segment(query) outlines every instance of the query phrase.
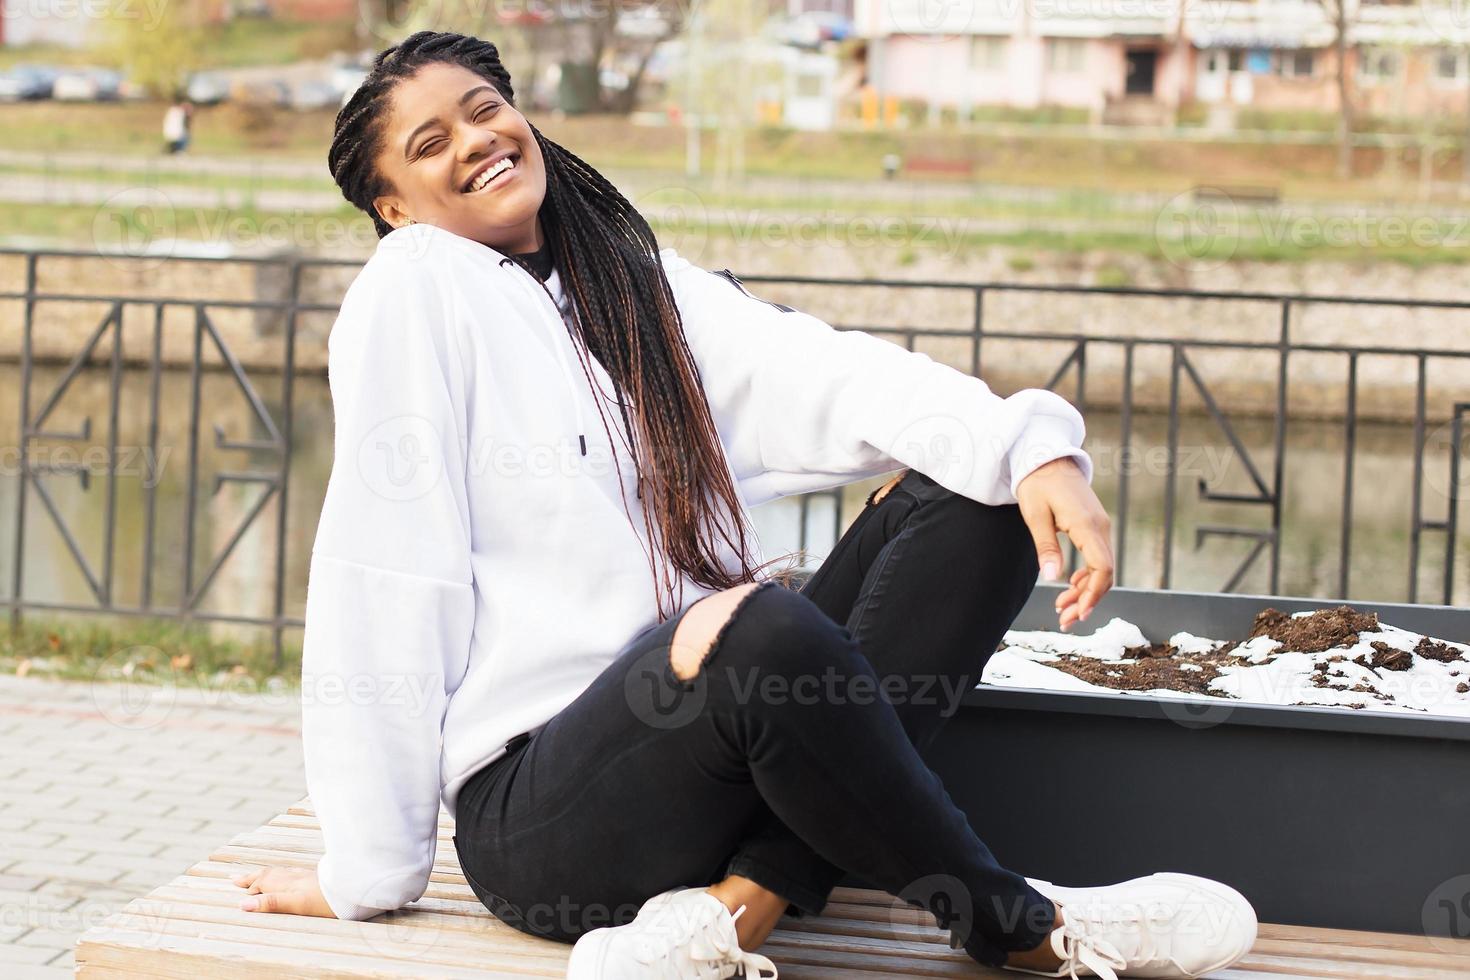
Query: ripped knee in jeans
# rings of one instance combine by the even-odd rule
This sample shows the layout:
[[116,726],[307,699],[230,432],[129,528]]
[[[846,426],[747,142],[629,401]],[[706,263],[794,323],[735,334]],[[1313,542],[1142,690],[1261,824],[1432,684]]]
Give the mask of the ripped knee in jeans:
[[669,650],[669,666],[679,680],[687,682],[696,678],[711,655],[716,651],[739,611],[750,597],[765,587],[778,587],[778,583],[768,580],[738,586],[700,598],[684,613],[674,633]]

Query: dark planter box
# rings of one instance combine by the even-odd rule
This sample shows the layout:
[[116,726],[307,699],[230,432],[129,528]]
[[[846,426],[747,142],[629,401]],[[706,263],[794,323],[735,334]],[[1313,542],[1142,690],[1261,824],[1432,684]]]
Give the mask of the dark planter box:
[[[929,762],[1001,863],[1024,874],[1066,885],[1097,885],[1162,870],[1191,872],[1227,882],[1250,898],[1262,922],[1467,937],[1470,926],[1470,720],[1324,708],[1270,707],[1108,694],[1035,692],[988,688],[970,692],[929,755]],[[1086,631],[1116,615],[1137,624],[1153,642],[1182,630],[1221,639],[1246,636],[1256,613],[1269,605],[1292,613],[1341,603],[1266,597],[1114,589],[1089,619]],[[1355,602],[1396,626],[1463,643],[1470,636],[1470,609]],[[1016,624],[1022,629],[1056,629],[1053,586],[1039,587]]]

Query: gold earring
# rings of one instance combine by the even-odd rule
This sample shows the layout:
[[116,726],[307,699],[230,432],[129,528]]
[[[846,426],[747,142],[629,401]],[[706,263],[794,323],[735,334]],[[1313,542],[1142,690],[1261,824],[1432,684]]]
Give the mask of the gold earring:
[[416,223],[415,220],[410,218],[407,222],[408,226]]

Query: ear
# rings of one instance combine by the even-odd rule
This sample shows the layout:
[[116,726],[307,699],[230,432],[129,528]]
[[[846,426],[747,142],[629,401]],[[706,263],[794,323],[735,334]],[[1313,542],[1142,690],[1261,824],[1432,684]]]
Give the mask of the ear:
[[393,196],[383,196],[374,200],[374,207],[385,222],[396,229],[405,226],[410,223],[412,217],[404,211],[399,199]]

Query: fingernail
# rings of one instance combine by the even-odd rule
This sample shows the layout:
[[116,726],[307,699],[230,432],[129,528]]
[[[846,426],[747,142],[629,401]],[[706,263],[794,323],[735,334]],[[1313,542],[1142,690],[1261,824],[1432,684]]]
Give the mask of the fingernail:
[[250,897],[243,900],[240,904],[240,909],[248,911],[254,911],[257,907],[257,899],[254,897]]
[[1090,615],[1092,611],[1091,609],[1086,609],[1088,610],[1082,612],[1079,617],[1080,620],[1086,620]]
[[1048,560],[1043,567],[1043,575],[1048,580],[1056,580],[1058,576],[1059,570],[1057,562]]

